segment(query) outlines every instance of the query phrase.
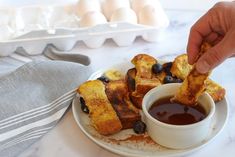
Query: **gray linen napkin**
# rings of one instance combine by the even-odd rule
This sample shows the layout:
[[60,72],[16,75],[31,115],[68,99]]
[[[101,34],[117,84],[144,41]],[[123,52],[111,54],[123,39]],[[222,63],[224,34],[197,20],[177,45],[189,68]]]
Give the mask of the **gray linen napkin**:
[[76,87],[87,79],[91,72],[91,68],[89,66],[85,66],[76,63],[59,61],[37,61],[35,62],[27,63],[8,75],[0,78],[0,157],[12,157],[17,155],[36,141],[56,125],[56,124],[61,118],[69,106],[76,92]]

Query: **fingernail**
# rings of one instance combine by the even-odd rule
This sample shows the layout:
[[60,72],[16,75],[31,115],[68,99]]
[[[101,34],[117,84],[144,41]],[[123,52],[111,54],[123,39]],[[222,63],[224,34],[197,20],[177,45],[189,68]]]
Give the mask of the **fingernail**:
[[201,73],[205,73],[209,71],[210,65],[204,60],[200,61],[198,61],[196,65],[196,67],[197,71]]

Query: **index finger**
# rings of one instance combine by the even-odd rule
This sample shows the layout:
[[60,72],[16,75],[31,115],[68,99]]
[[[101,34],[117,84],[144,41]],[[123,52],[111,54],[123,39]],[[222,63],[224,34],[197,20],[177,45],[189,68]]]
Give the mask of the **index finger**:
[[213,32],[210,21],[211,19],[210,11],[209,11],[199,19],[192,27],[190,31],[190,35],[189,36],[187,48],[188,60],[190,64],[192,64],[196,62],[197,55],[200,50],[200,47],[203,41],[206,37],[207,36],[212,32]]

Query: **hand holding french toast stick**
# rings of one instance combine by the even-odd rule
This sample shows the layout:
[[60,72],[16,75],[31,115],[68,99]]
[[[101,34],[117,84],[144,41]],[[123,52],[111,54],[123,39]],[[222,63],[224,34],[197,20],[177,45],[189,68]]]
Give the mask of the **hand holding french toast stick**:
[[[235,36],[235,2],[219,2],[213,7],[193,25],[190,32],[187,49],[188,56],[188,60],[190,64],[196,64],[196,69],[201,73],[206,73],[214,68],[220,64],[226,59],[235,55],[235,46],[234,42]],[[200,51],[200,47],[203,41],[207,42],[213,45],[206,53],[202,55],[198,61],[197,60],[198,52]]]

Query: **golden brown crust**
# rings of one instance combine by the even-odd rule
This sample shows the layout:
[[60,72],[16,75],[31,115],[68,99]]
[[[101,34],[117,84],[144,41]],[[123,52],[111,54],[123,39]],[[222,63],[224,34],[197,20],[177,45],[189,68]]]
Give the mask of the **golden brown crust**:
[[181,103],[185,105],[193,106],[197,104],[197,101],[199,97],[205,90],[205,81],[208,77],[209,75],[208,73],[204,74],[202,74],[198,73],[196,69],[194,67],[187,77],[183,82],[183,83],[176,94],[174,98],[174,100]]
[[167,72],[163,71],[158,74],[153,74],[153,78],[157,78],[160,82],[162,85],[164,83],[164,79],[166,75],[166,73]]
[[122,129],[122,125],[115,111],[109,101],[106,95],[105,90],[105,86],[101,81],[97,80],[91,80],[93,81],[88,81],[84,83],[78,88],[78,92],[83,99],[84,99],[89,110],[89,114],[91,121],[92,124],[99,133],[103,135],[108,135],[113,134],[120,131]]
[[[144,95],[150,90],[155,87],[159,85],[161,85],[161,81],[152,73],[152,66],[157,63],[157,60],[153,57],[146,54],[139,54],[133,58],[131,62],[135,65],[135,70],[128,71],[127,74],[127,81],[129,89],[131,89],[130,92],[130,97],[133,104],[139,108],[142,108],[142,100]],[[135,86],[133,89],[133,84],[135,84]]]
[[141,109],[142,107],[142,100],[144,95],[140,94],[136,94],[138,93],[134,92],[135,90],[135,84],[136,70],[135,68],[131,68],[133,69],[129,69],[127,72],[126,77],[126,82],[128,87],[129,95],[131,101],[137,108]]
[[135,91],[134,92],[134,93],[144,95],[150,90],[153,88],[158,86],[162,84],[161,83],[160,80],[156,78],[150,79],[140,78],[136,78],[135,81],[137,82]]
[[128,91],[131,93],[135,91],[135,83],[136,69],[134,68],[130,69],[129,69],[126,74],[126,77],[125,77],[128,88]]
[[[171,71],[172,75],[183,80],[186,78],[192,68],[192,65],[188,64],[188,59],[187,54],[183,54],[178,56],[177,56],[174,61],[172,66]],[[223,99],[225,95],[225,89],[215,82],[209,79],[207,79],[205,84],[206,88],[205,91],[209,93],[212,97],[215,102],[219,101]],[[203,49],[207,49],[209,48],[208,45]]]
[[183,80],[187,77],[192,68],[192,65],[188,64],[188,59],[187,54],[183,54],[178,56],[177,56],[173,62],[171,69],[171,71],[172,75]]
[[127,86],[124,80],[120,80],[116,81],[112,81],[110,82],[106,85],[106,93],[108,98],[116,112],[118,116],[121,121],[124,130],[125,129],[132,128],[134,123],[139,120],[141,119],[141,117],[138,109],[131,103]]
[[108,78],[108,79],[113,81],[117,80],[121,80],[125,78],[124,77],[121,72],[117,71],[119,70],[112,69],[107,71],[104,73],[104,76]]
[[142,103],[144,95],[134,93],[130,93],[130,99],[131,101],[137,108],[142,109]]
[[152,65],[158,62],[157,61],[157,60],[151,56],[150,56],[146,54],[138,54],[140,55],[136,55],[131,61],[135,66],[137,72],[136,75],[137,78],[142,78],[151,79],[152,77]]
[[[208,79],[210,72],[203,74],[199,73],[194,65],[192,69],[188,75],[183,82],[183,83],[174,97],[174,101],[180,102],[181,103],[185,105],[193,106],[197,104],[197,101],[199,97],[205,90],[205,81]],[[202,44],[201,49],[198,56],[199,56],[198,58],[204,53],[208,50],[209,46],[207,43],[203,43],[205,44]]]
[[210,94],[214,101],[217,102],[223,99],[224,99],[226,91],[225,90],[225,89],[215,82],[209,79],[205,81],[207,82],[206,83],[205,87],[206,85],[206,89],[205,91],[209,94]]

